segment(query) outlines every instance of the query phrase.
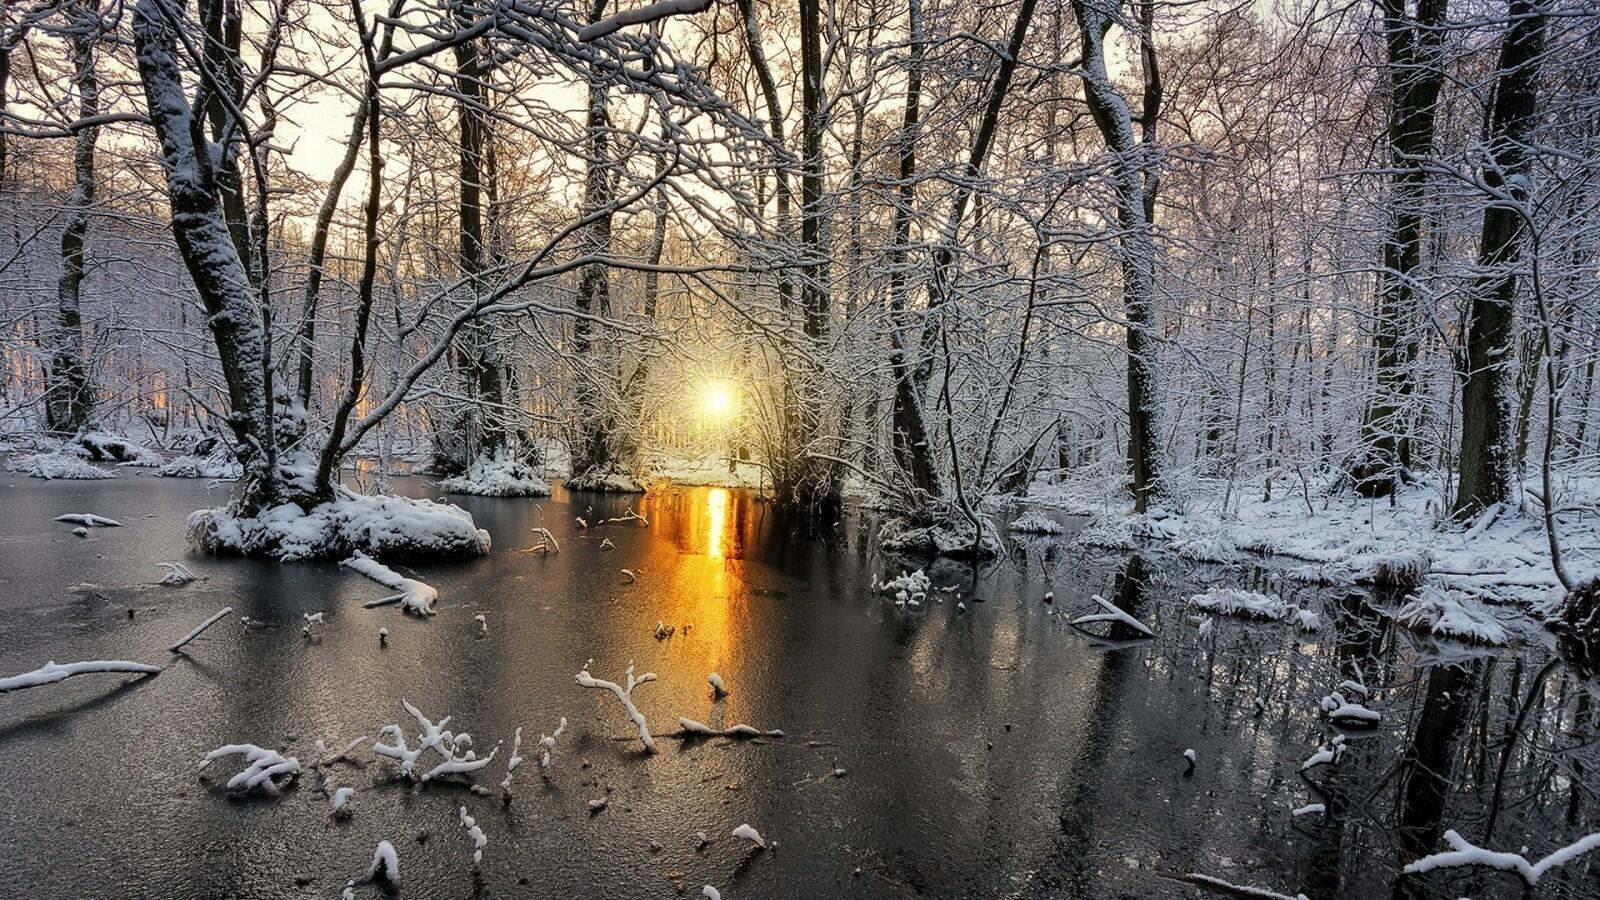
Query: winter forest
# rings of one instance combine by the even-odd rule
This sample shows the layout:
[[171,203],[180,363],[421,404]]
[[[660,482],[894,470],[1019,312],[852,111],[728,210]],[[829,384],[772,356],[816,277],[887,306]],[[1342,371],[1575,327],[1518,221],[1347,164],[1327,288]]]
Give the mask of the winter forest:
[[0,729],[2,897],[953,897],[1576,898],[1600,896],[1600,10],[1588,0],[588,0],[0,0]]

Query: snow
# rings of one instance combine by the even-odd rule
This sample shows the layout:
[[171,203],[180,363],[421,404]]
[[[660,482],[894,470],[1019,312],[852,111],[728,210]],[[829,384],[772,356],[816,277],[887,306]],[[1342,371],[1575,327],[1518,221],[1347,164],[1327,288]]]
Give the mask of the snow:
[[710,885],[705,885],[702,889],[702,896],[708,900],[722,900],[722,896],[716,888]]
[[954,558],[994,558],[1000,555],[1002,548],[998,533],[989,519],[980,517],[980,534],[975,541],[970,525],[953,526],[942,524],[925,526],[916,525],[900,516],[886,520],[880,527],[878,536],[880,549],[889,552],[918,556],[940,556]]
[[203,770],[216,760],[230,755],[243,755],[248,764],[246,768],[231,777],[225,786],[231,790],[242,789],[247,792],[257,790],[275,796],[280,793],[282,788],[295,779],[300,771],[300,764],[296,758],[286,757],[275,751],[263,748],[254,744],[229,744],[218,748],[208,753],[198,767]]
[[[437,590],[423,582],[404,577],[359,551],[339,564],[400,593],[365,603],[367,608],[398,602],[404,611],[423,617],[433,615],[438,595]],[[380,632],[380,638],[387,636]]]
[[564,733],[568,723],[566,717],[561,717],[557,727],[550,735],[541,735],[540,742],[541,752],[540,765],[543,772],[548,773],[551,761],[551,752],[555,746],[557,741]]
[[11,457],[7,462],[7,471],[48,480],[95,480],[117,478],[116,472],[98,467],[70,452],[41,452]]
[[500,497],[548,497],[552,493],[549,485],[528,466],[516,459],[509,450],[502,449],[492,458],[479,457],[472,460],[465,475],[440,480],[437,485],[443,492],[450,493]]
[[271,557],[286,561],[347,557],[358,552],[378,559],[388,555],[435,558],[459,558],[487,554],[491,544],[489,532],[476,528],[470,514],[454,505],[394,496],[371,496],[347,494],[307,511],[295,503],[281,504],[249,517],[237,516],[228,508],[195,511],[188,519],[189,540],[200,549],[213,553]]
[[708,682],[712,686],[715,697],[724,697],[728,695],[728,691],[722,678],[718,673],[713,672],[708,675]]
[[349,804],[355,793],[353,788],[345,786],[337,788],[331,797],[332,808],[335,815],[344,816],[349,816]]
[[87,674],[159,674],[161,669],[155,666],[128,661],[102,660],[60,664],[50,661],[40,668],[33,671],[0,679],[0,693],[57,683],[71,677]]
[[1216,587],[1190,597],[1189,604],[1199,609],[1219,615],[1264,621],[1290,621],[1302,630],[1311,631],[1321,630],[1322,624],[1320,616],[1283,600],[1279,595],[1254,592],[1224,587]]
[[747,839],[759,847],[764,849],[768,846],[761,835],[751,826],[747,822],[733,829],[731,837]]
[[400,880],[400,874],[398,856],[392,844],[386,840],[380,840],[376,847],[371,864],[365,877],[369,880],[383,879],[392,887],[398,887]]
[[123,527],[121,522],[110,518],[88,513],[80,513],[76,514],[63,514],[56,517],[53,521],[79,524],[89,527]]
[[1555,851],[1533,863],[1520,854],[1491,851],[1475,846],[1453,829],[1445,833],[1445,840],[1453,849],[1424,857],[1405,866],[1403,871],[1407,874],[1424,873],[1441,868],[1463,866],[1481,866],[1515,873],[1531,888],[1549,871],[1600,848],[1600,832],[1594,833]]
[[1404,627],[1436,637],[1492,646],[1504,646],[1508,641],[1506,629],[1485,605],[1463,591],[1426,584],[1394,614],[1395,620]]
[[1302,894],[1291,896],[1266,889],[1231,883],[1215,877],[1197,873],[1188,873],[1178,877],[1185,881],[1210,888],[1220,893],[1260,900],[1307,900],[1306,895]]
[[515,729],[512,748],[508,757],[506,774],[500,785],[504,798],[508,801],[513,796],[512,791],[515,770],[519,767],[524,760],[520,753],[522,738],[522,730],[520,726]]
[[626,673],[626,688],[614,682],[594,678],[589,674],[587,666],[575,676],[576,683],[585,688],[608,690],[616,696],[635,727],[647,752],[653,753],[656,749],[645,718],[635,705],[632,698],[633,691],[638,687],[656,680],[656,674],[651,671],[636,678],[634,674],[634,666],[631,661]]
[[1335,735],[1322,745],[1309,757],[1302,764],[1299,769],[1300,772],[1305,772],[1324,765],[1336,764],[1341,758],[1344,748],[1344,735]]
[[229,615],[233,613],[233,607],[229,606],[221,609],[209,617],[189,632],[185,636],[169,647],[169,652],[177,652],[183,647],[198,636],[212,625]]
[[1323,814],[1327,811],[1324,803],[1309,803],[1291,811],[1291,816],[1298,817],[1303,815],[1318,814]]

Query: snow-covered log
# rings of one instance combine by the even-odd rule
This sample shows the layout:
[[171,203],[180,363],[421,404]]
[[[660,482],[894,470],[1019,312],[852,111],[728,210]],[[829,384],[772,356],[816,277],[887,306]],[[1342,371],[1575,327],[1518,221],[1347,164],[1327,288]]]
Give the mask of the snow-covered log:
[[6,463],[7,471],[47,480],[102,480],[118,477],[114,471],[98,467],[71,453],[39,453],[11,457]]
[[156,666],[126,661],[89,661],[57,665],[51,660],[37,670],[0,679],[0,693],[35,687],[60,682],[70,677],[87,674],[159,674],[162,670]]
[[342,561],[341,565],[400,593],[365,603],[365,607],[370,608],[399,602],[405,611],[424,617],[434,614],[434,606],[437,600],[437,590],[423,582],[404,577],[363,553],[358,552],[349,558]]
[[1436,637],[1492,646],[1504,646],[1507,642],[1506,630],[1485,605],[1463,591],[1427,584],[1394,614],[1395,620],[1404,627]]
[[88,527],[123,527],[121,522],[110,518],[88,513],[79,514],[63,514],[56,517],[53,521],[78,524]]

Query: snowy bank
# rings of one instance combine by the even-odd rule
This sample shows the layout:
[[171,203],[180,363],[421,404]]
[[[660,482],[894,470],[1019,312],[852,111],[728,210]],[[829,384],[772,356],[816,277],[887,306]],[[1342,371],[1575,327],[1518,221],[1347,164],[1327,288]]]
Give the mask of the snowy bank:
[[501,497],[547,497],[552,493],[549,485],[535,473],[532,468],[517,460],[509,452],[502,452],[490,458],[476,458],[469,465],[466,473],[460,476],[442,479],[436,485],[446,493]]

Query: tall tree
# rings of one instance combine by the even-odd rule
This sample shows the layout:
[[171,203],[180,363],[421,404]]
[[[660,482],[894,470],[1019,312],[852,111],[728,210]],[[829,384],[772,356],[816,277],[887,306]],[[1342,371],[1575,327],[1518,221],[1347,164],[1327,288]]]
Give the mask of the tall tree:
[[1413,371],[1418,352],[1416,333],[1420,321],[1415,280],[1421,266],[1424,203],[1428,177],[1424,164],[1433,147],[1437,105],[1443,80],[1442,47],[1448,0],[1419,0],[1415,17],[1408,13],[1406,0],[1382,0],[1387,60],[1385,70],[1389,94],[1390,220],[1382,249],[1373,337],[1376,384],[1362,420],[1361,445],[1346,465],[1353,484],[1366,495],[1390,495],[1411,466],[1411,404],[1417,380]]
[[1162,85],[1152,38],[1153,3],[1148,0],[1140,4],[1143,103],[1139,121],[1142,131],[1136,139],[1130,106],[1112,82],[1106,67],[1105,39],[1113,23],[1112,13],[1120,10],[1120,0],[1107,9],[1092,0],[1072,0],[1083,40],[1083,66],[1080,76],[1091,115],[1112,157],[1111,175],[1117,197],[1127,359],[1128,461],[1136,512],[1143,512],[1162,489],[1162,454],[1157,423],[1160,409],[1159,380],[1155,348],[1155,252],[1152,231],[1159,177],[1155,155],[1156,128],[1162,97]]
[[1514,302],[1522,253],[1533,132],[1536,125],[1537,92],[1547,17],[1534,0],[1509,0],[1508,11],[1510,27],[1502,43],[1488,144],[1489,160],[1481,177],[1491,195],[1484,209],[1478,259],[1480,271],[1473,286],[1467,325],[1465,382],[1462,395],[1462,433],[1459,481],[1455,505],[1456,515],[1471,515],[1493,503],[1509,501],[1517,463],[1509,435],[1513,401],[1509,397],[1514,335]]
[[86,267],[85,245],[91,213],[97,199],[96,150],[99,132],[100,87],[96,64],[96,48],[103,35],[98,0],[71,0],[64,9],[73,65],[72,83],[79,100],[79,120],[74,139],[73,166],[74,177],[67,218],[60,241],[61,268],[57,289],[58,317],[46,385],[45,404],[47,428],[57,434],[73,434],[87,426],[93,399],[85,351],[81,312],[81,289]]

